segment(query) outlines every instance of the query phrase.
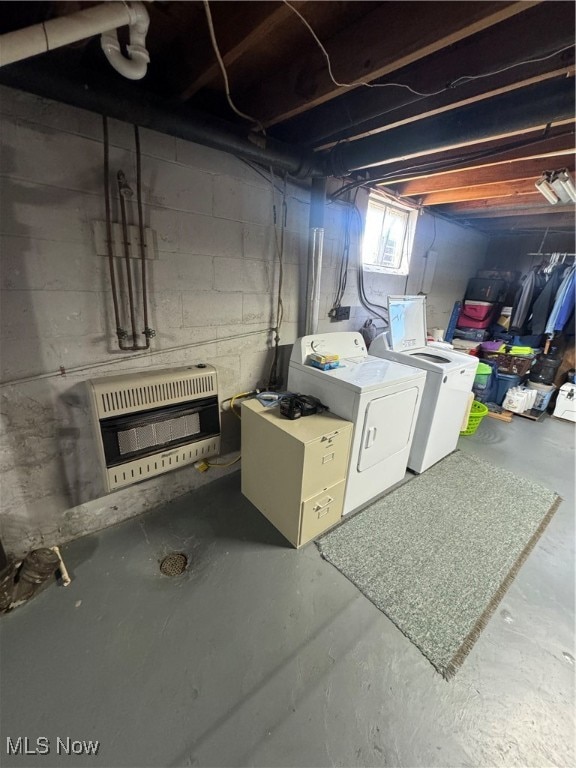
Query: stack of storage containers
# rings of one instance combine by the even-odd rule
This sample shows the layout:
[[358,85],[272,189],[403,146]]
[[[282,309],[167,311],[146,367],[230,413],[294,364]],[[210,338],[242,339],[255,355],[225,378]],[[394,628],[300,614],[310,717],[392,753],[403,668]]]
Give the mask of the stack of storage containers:
[[489,337],[489,327],[497,320],[508,289],[508,282],[502,279],[482,278],[471,278],[468,283],[460,315],[457,324],[456,336],[472,341],[483,341]]

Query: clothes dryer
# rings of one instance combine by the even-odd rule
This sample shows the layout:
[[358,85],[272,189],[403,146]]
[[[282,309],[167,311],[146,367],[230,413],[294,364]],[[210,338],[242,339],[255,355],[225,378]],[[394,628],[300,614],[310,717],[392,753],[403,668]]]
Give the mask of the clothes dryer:
[[[344,502],[343,514],[347,514],[372,500],[404,477],[422,397],[426,374],[418,369],[368,355],[362,335],[354,332],[336,332],[302,337],[294,344],[289,369],[288,390],[317,397],[336,415],[353,422],[352,446]],[[324,371],[306,364],[311,353],[339,354],[340,367]]]
[[379,357],[419,369],[426,374],[425,387],[407,467],[417,473],[421,473],[456,449],[462,422],[469,404],[474,379],[479,360],[475,357],[454,351],[440,344],[426,342],[426,300],[424,296],[390,296],[388,300],[389,320],[390,326],[389,331],[376,337],[370,346],[370,355]]

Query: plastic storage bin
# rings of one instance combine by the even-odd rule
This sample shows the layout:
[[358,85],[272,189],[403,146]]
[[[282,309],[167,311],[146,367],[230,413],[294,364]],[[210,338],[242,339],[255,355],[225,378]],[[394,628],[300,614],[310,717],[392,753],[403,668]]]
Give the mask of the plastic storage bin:
[[533,356],[519,356],[496,352],[488,352],[484,355],[488,361],[496,363],[500,372],[510,374],[515,374],[521,376],[525,376],[530,370],[534,359]]
[[480,389],[484,389],[488,385],[490,376],[492,372],[490,365],[480,362],[478,366],[474,380],[474,387]]
[[529,381],[527,384],[527,388],[536,390],[538,394],[535,402],[533,408],[540,411],[544,411],[548,406],[555,389],[555,385],[547,385]]
[[457,323],[457,328],[471,328],[480,330],[488,328],[492,323],[499,306],[499,305],[483,301],[475,301],[465,300],[462,307]]
[[488,412],[488,408],[483,404],[475,400],[473,403],[468,420],[467,428],[460,433],[461,435],[468,436],[474,434],[483,418],[485,417]]
[[501,406],[505,398],[507,392],[511,387],[518,386],[521,381],[521,376],[514,374],[506,374],[499,372],[496,375],[497,386],[494,401],[497,405]]

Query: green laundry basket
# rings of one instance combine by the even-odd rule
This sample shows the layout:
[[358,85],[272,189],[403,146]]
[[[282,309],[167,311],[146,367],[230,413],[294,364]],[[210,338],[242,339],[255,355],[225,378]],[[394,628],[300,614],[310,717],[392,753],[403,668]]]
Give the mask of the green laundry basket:
[[471,435],[475,433],[480,423],[488,412],[488,408],[482,403],[475,400],[472,405],[468,420],[466,429],[460,432],[461,435]]

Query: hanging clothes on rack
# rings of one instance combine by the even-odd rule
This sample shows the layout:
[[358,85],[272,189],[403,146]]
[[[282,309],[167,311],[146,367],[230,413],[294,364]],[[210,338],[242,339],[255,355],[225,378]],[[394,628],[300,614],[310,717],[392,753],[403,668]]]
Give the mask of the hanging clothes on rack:
[[565,268],[556,266],[550,275],[546,284],[534,302],[532,308],[532,316],[528,323],[528,327],[532,335],[539,335],[544,334],[546,327],[548,318],[554,305],[557,294],[561,284],[564,271]]
[[560,286],[557,292],[555,301],[547,322],[545,330],[546,335],[552,337],[555,332],[562,330],[574,308],[574,291],[576,275],[576,268],[573,266],[564,277]]
[[522,335],[526,321],[530,315],[530,313],[533,303],[545,285],[544,278],[538,274],[538,267],[528,272],[521,285],[516,295],[510,321],[510,332]]

